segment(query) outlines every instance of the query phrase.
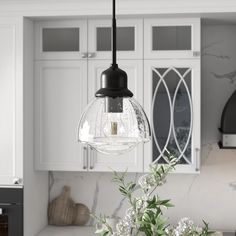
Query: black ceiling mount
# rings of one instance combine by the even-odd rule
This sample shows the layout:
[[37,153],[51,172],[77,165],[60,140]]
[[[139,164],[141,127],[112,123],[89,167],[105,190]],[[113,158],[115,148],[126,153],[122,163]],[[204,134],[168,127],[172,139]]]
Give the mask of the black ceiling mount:
[[96,92],[95,96],[98,97],[110,97],[114,98],[119,97],[132,97],[133,93],[128,89],[127,84],[127,76],[126,72],[120,69],[117,64],[116,51],[117,53],[116,42],[116,7],[115,0],[112,0],[113,5],[112,8],[112,63],[111,67],[106,70],[102,72],[101,79],[101,88]]

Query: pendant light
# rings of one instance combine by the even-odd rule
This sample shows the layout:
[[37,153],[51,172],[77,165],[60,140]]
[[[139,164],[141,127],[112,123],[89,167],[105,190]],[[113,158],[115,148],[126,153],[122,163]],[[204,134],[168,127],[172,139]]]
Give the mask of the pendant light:
[[112,22],[112,58],[113,58],[111,67],[101,73],[101,88],[96,92],[94,101],[93,99],[85,110],[80,120],[78,127],[78,141],[91,146],[101,153],[110,154],[122,154],[134,148],[138,144],[142,142],[146,142],[150,140],[150,126],[146,115],[143,109],[137,101],[133,98],[133,94],[127,87],[127,73],[119,68],[116,61],[116,33],[115,0],[111,0],[113,1],[112,13],[113,17]]

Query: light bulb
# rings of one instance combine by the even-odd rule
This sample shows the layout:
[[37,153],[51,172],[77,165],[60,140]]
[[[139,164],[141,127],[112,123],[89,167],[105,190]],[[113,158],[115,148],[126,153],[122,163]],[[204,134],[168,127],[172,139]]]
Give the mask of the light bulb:
[[124,137],[127,132],[127,128],[122,120],[121,115],[122,117],[122,113],[107,113],[107,119],[104,125],[103,130],[105,136],[108,137],[114,137],[112,138],[119,137]]

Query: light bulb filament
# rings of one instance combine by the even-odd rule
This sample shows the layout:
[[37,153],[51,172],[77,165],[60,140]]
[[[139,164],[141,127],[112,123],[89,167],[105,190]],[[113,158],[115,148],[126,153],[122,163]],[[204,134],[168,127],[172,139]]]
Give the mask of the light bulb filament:
[[118,123],[116,122],[111,122],[111,135],[117,135],[118,131],[117,133],[118,129]]

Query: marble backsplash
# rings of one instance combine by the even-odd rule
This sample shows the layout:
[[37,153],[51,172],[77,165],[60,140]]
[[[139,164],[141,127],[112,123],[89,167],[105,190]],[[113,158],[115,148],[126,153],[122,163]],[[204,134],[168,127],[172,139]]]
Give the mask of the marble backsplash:
[[[165,213],[170,218],[170,222],[175,223],[182,217],[187,216],[193,219],[195,222],[200,224],[202,219],[208,221],[211,227],[217,229],[232,230],[236,229],[236,150],[220,150],[217,145],[220,135],[218,131],[222,110],[227,100],[236,88],[236,25],[209,25],[202,27],[202,126],[201,174],[196,175],[186,174],[172,174],[168,176],[167,183],[159,188],[157,191],[160,196],[164,198],[170,198],[175,207],[167,210]],[[90,173],[68,172],[51,172],[50,199],[55,198],[60,192],[64,185],[70,185],[72,189],[72,196],[78,202],[84,203],[90,208],[93,213],[100,214],[100,213],[111,216],[122,216],[127,207],[127,203],[119,193],[116,184],[111,182],[112,173]],[[128,174],[127,178],[133,180],[138,179],[140,174]],[[88,223],[93,224],[93,219]]]

